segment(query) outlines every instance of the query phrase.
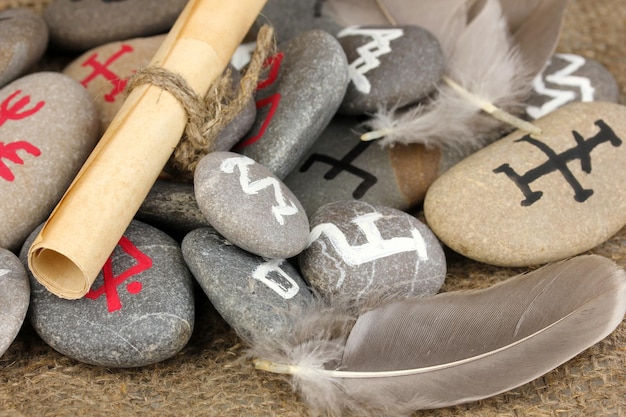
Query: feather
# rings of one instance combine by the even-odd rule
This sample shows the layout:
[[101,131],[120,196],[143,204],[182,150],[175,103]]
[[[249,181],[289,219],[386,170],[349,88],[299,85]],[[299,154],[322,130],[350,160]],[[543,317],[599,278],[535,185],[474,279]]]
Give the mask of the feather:
[[584,255],[547,266],[510,279],[486,289],[443,293],[432,297],[390,301],[363,313],[352,313],[341,303],[323,308],[316,306],[302,313],[295,328],[281,338],[255,341],[250,353],[259,369],[292,375],[292,382],[314,413],[328,412],[337,416],[347,409],[358,415],[406,415],[415,410],[445,407],[478,400],[504,392],[526,383],[550,371],[606,337],[619,325],[626,313],[626,272],[610,260],[597,255]]

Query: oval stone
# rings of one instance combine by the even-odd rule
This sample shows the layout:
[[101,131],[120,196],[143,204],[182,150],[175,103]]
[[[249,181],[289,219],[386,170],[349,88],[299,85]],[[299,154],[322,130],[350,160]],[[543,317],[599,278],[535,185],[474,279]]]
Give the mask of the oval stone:
[[0,246],[16,251],[32,230],[46,219],[69,185],[98,140],[98,118],[92,99],[82,86],[69,77],[58,73],[45,72],[28,75],[9,84],[0,90],[0,197]]
[[218,312],[242,338],[249,342],[259,337],[275,336],[292,327],[288,317],[294,317],[293,310],[303,308],[313,300],[312,294],[296,270],[286,259],[266,259],[247,252],[233,245],[211,228],[201,228],[193,231],[186,236],[182,243],[183,255],[192,273]]
[[577,255],[602,243],[621,229],[626,223],[626,146],[623,142],[626,137],[626,107],[612,103],[593,102],[570,104],[534,122],[543,132],[536,137],[517,131],[479,151],[459,163],[435,181],[427,193],[424,205],[426,219],[431,228],[446,245],[465,256],[485,263],[504,266],[524,266],[541,264]]
[[20,330],[28,310],[30,299],[30,286],[26,270],[18,257],[8,250],[0,248],[0,357],[4,354],[11,344]]
[[288,188],[266,168],[245,156],[229,152],[213,152],[202,158],[196,167],[194,179],[194,190],[198,206],[210,225],[232,243],[253,254],[270,258],[288,258],[296,255],[305,247],[309,230],[308,218],[300,203]]
[[298,259],[303,277],[323,298],[331,300],[335,298],[351,300],[361,304],[367,304],[368,300],[378,300],[390,297],[426,296],[437,293],[445,281],[446,269],[445,255],[438,240],[428,227],[411,215],[396,209],[355,201],[338,201],[321,206],[311,220],[311,230],[308,247],[301,253]]
[[[192,277],[184,262],[179,244],[161,231],[137,221],[133,220],[85,297],[77,300],[62,299],[49,292],[29,273],[32,290],[30,319],[33,327],[42,339],[54,349],[71,358],[91,364],[110,367],[136,367],[155,363],[169,358],[181,350],[187,343],[193,331],[195,314]],[[36,230],[24,246],[20,255],[22,261],[26,262],[28,248],[36,235]]]

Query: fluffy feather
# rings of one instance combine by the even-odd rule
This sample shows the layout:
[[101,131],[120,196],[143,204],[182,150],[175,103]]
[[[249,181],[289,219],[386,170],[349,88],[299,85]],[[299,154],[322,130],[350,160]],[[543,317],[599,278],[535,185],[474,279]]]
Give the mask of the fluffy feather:
[[292,374],[292,382],[315,414],[325,412],[338,416],[347,409],[358,415],[406,415],[415,410],[444,407],[486,398],[522,385],[548,372],[609,335],[621,322],[626,312],[626,273],[609,259],[593,254],[556,263],[510,279],[485,290],[445,293],[428,298],[393,301],[363,313],[351,314],[342,303],[325,308],[315,307],[301,315],[295,328],[281,338],[255,342],[251,351],[258,368],[274,372]]

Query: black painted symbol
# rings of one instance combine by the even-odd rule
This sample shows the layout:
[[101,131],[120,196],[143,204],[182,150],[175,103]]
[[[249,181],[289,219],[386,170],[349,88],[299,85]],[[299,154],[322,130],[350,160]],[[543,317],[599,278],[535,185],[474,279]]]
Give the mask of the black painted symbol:
[[358,141],[360,142],[340,160],[331,157],[326,155],[318,154],[312,154],[300,168],[299,172],[305,172],[316,162],[326,163],[332,167],[324,176],[324,179],[329,180],[335,179],[342,171],[346,171],[362,179],[362,181],[352,194],[355,199],[359,199],[363,197],[371,187],[377,183],[377,178],[370,173],[353,165],[352,162],[362,154],[373,142]]
[[558,154],[544,143],[527,135],[514,142],[527,142],[538,148],[548,157],[547,161],[520,176],[508,163],[493,170],[494,173],[505,173],[518,187],[526,198],[520,202],[522,206],[530,206],[542,197],[543,191],[531,191],[530,184],[539,178],[558,170],[574,191],[574,199],[578,202],[584,202],[593,194],[593,190],[584,188],[568,167],[566,163],[579,159],[582,171],[588,174],[592,172],[591,153],[595,147],[608,141],[615,147],[621,146],[622,140],[616,136],[613,130],[603,120],[597,120],[594,124],[601,129],[595,136],[586,140],[576,131],[571,131],[576,141],[576,146]]

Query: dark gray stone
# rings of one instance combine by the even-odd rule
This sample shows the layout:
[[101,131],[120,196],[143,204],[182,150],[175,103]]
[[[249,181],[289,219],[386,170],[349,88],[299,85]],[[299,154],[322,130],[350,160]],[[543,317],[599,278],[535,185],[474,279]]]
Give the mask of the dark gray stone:
[[30,296],[30,286],[26,270],[20,261],[18,257],[8,250],[0,248],[0,357],[5,353],[17,335],[23,323],[29,306]]
[[[134,220],[130,225],[88,293],[84,298],[76,300],[61,299],[48,291],[29,273],[32,291],[30,317],[33,327],[44,341],[61,353],[77,360],[91,364],[110,367],[137,367],[155,363],[169,358],[181,350],[189,340],[194,326],[194,314],[193,279],[184,262],[179,245],[163,232]],[[20,257],[26,263],[28,247],[37,234],[37,229],[23,247]]]
[[256,337],[268,337],[289,330],[291,323],[288,318],[295,315],[286,313],[302,308],[313,300],[313,296],[296,270],[286,259],[265,259],[249,253],[233,245],[211,228],[202,228],[189,233],[183,240],[182,251],[188,266],[215,308],[237,333],[244,339],[251,343]]
[[322,206],[311,219],[311,230],[308,247],[299,255],[299,263],[303,277],[324,299],[331,299],[338,297],[354,301],[358,304],[391,296],[400,298],[432,295],[438,292],[444,281],[446,273],[446,260],[441,244],[427,226],[414,217],[402,211],[355,201],[333,202]]

